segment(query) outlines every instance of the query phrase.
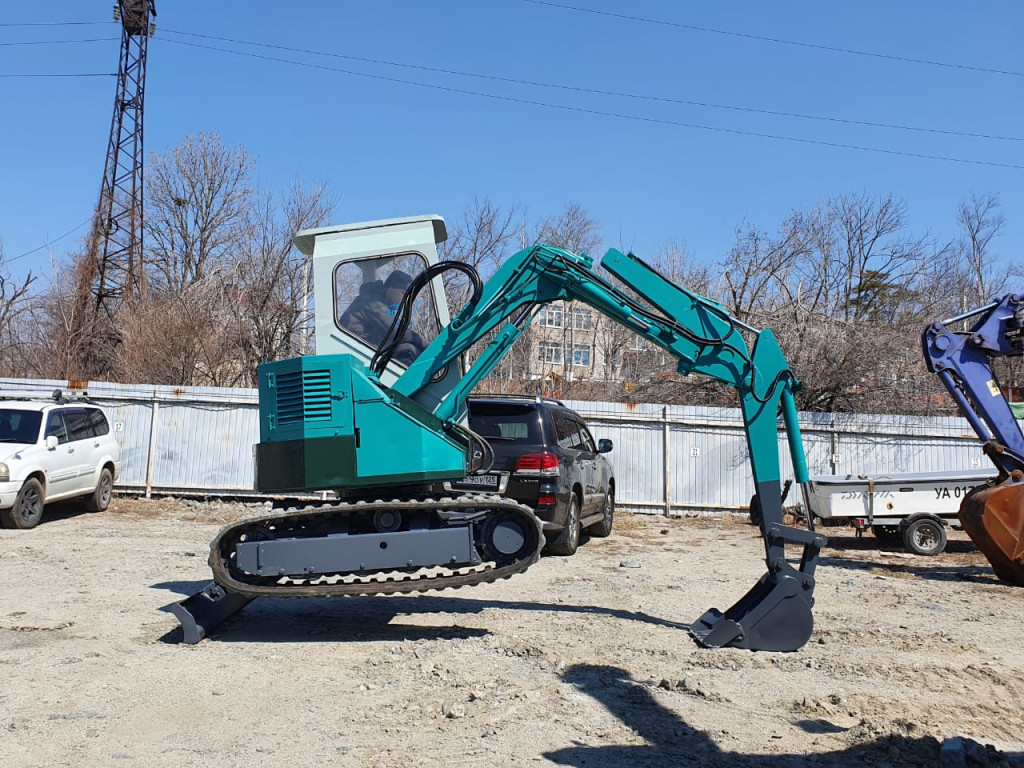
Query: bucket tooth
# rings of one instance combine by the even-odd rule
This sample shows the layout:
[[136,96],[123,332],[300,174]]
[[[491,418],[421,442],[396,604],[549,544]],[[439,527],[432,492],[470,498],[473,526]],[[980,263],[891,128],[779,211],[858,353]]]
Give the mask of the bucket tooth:
[[215,582],[210,582],[199,592],[180,602],[171,605],[170,609],[179,621],[183,630],[185,644],[197,644],[210,632],[221,623],[243,609],[253,598],[228,593]]
[[986,557],[1000,580],[1019,586],[1024,586],[1024,484],[1011,477],[996,485],[976,488],[964,499],[958,514],[963,529]]
[[813,628],[811,589],[795,578],[787,575],[776,578],[766,573],[739,601],[724,613],[714,608],[707,611],[690,627],[690,632],[700,644],[710,648],[731,647],[767,651],[795,651],[804,646],[809,639]]

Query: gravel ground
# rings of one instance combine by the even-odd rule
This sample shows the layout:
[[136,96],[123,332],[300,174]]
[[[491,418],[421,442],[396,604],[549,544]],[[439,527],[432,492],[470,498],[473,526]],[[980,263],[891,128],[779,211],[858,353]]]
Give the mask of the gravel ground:
[[496,584],[419,596],[325,600],[258,600],[198,646],[180,645],[181,631],[165,608],[208,582],[207,548],[219,525],[253,509],[236,504],[118,498],[105,514],[85,514],[70,506],[50,510],[42,525],[31,531],[0,530],[0,766],[385,766],[653,766],[1024,765],[1024,684],[1021,673],[1024,590],[1002,585],[963,534],[954,534],[947,553],[931,559],[879,548],[874,538],[834,529],[819,569],[814,634],[805,649],[788,654],[698,648],[685,627],[709,607],[727,608],[763,572],[763,548],[754,529],[732,516],[673,520],[621,514],[612,538],[588,541],[573,558],[545,557],[526,574]]

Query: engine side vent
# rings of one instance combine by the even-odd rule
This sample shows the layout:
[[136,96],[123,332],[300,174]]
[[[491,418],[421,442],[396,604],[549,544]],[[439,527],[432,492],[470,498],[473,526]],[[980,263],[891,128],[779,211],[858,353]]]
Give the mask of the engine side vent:
[[304,370],[300,372],[280,374],[277,378],[276,394],[277,400],[277,422],[280,426],[308,421],[323,421],[332,419],[330,370]]

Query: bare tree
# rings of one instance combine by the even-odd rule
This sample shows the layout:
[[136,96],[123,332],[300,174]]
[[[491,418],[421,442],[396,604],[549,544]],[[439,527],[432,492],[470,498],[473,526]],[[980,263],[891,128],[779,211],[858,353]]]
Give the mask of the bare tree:
[[592,254],[601,246],[600,224],[590,217],[589,213],[577,203],[569,202],[559,216],[549,216],[542,220],[537,229],[534,241],[554,246],[579,254],[585,253]]
[[25,329],[25,353],[23,357],[24,374],[31,377],[80,379],[89,376],[84,363],[89,356],[93,317],[90,306],[83,302],[82,280],[89,280],[88,266],[82,253],[72,255],[70,266],[63,267],[54,260],[52,266],[52,276],[45,287],[34,298],[27,315],[32,319]]
[[20,365],[20,358],[24,339],[19,330],[18,320],[28,312],[28,301],[29,289],[35,281],[35,277],[30,270],[23,279],[12,279],[2,245],[0,243],[0,369],[10,372]]
[[226,146],[215,132],[186,136],[183,142],[166,153],[153,155],[148,163],[146,191],[148,250],[146,275],[150,288],[159,292],[176,293],[201,280],[216,266],[230,262],[239,245],[246,237],[254,195],[250,177],[254,163],[243,146]]
[[225,308],[227,299],[224,280],[219,272],[214,272],[175,293],[153,293],[129,309],[125,309],[119,318],[122,329],[122,344],[119,350],[117,375],[119,380],[130,383],[155,383],[182,386],[231,386],[239,383],[233,343]]
[[272,196],[265,194],[248,228],[250,234],[234,266],[228,291],[242,380],[246,385],[255,386],[257,382],[257,366],[261,363],[301,354],[307,350],[310,321],[311,270],[308,259],[293,246],[292,237],[298,230],[325,225],[331,209],[324,182],[308,190],[296,181],[278,213]]
[[148,291],[118,319],[123,333],[116,374],[123,380],[188,385],[238,386],[255,384],[257,364],[306,351],[310,327],[310,271],[307,259],[291,246],[295,230],[323,224],[330,207],[323,182],[306,191],[299,182],[279,203],[277,196],[256,190],[250,179],[255,166],[243,146],[228,146],[214,133],[186,137],[182,144],[152,159],[147,196],[149,214]]
[[959,311],[965,311],[989,301],[1004,288],[1009,276],[1009,270],[1004,266],[997,266],[996,258],[991,249],[991,241],[1004,230],[1006,221],[1001,212],[998,197],[992,194],[972,196],[958,205],[957,222],[962,234],[956,250],[960,267],[962,286]]
[[804,383],[797,400],[803,409],[881,411],[918,408],[920,402],[913,392],[918,371],[918,340],[931,297],[925,290],[935,275],[935,263],[948,257],[947,247],[906,231],[906,203],[889,196],[846,195],[829,199],[811,209],[793,212],[772,236],[750,224],[738,230],[734,245],[723,261],[717,296],[739,320],[775,331],[791,366]]
[[[464,210],[459,219],[449,226],[449,237],[440,247],[440,254],[443,259],[463,262],[475,268],[485,281],[507,257],[518,235],[516,228],[519,211],[515,204],[506,210],[492,204],[489,199],[474,196],[472,202]],[[453,271],[445,274],[445,286],[450,308],[454,315],[469,299],[469,285],[465,277],[460,273]]]

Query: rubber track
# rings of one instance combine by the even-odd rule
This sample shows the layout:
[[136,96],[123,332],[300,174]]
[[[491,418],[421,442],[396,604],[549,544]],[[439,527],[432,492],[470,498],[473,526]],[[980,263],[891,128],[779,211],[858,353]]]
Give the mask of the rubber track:
[[[505,498],[494,496],[473,495],[435,500],[399,500],[312,505],[275,514],[246,519],[223,528],[211,543],[210,564],[215,581],[228,592],[251,598],[266,597],[329,597],[387,595],[457,588],[492,582],[523,572],[538,560],[545,541],[541,523],[530,508]],[[525,524],[535,526],[537,545],[531,555],[502,566],[486,563],[439,574],[429,573],[393,574],[382,580],[375,580],[373,576],[338,583],[318,584],[252,584],[235,579],[230,573],[227,560],[220,550],[222,541],[230,534],[243,533],[245,529],[270,522],[299,518],[314,518],[323,514],[335,515],[349,513],[372,514],[378,510],[400,510],[404,512],[427,510],[468,511],[486,508],[493,512],[508,511],[518,514]],[[347,574],[322,574],[315,578],[343,576]]]

